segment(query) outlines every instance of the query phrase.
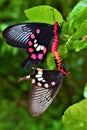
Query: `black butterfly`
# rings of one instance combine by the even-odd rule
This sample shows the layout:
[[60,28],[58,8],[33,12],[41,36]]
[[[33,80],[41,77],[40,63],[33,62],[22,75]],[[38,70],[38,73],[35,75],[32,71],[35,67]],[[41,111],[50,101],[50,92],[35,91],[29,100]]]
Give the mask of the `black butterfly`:
[[32,115],[33,116],[38,116],[44,112],[49,106],[50,105],[57,94],[61,85],[63,78],[63,73],[58,71],[59,70],[44,70],[40,68],[36,68],[33,74],[20,78],[19,81],[26,80],[32,79],[30,80],[32,80],[33,88],[31,90],[28,100],[28,109]]
[[[22,65],[27,71],[31,65],[32,64],[37,64],[44,61],[48,50],[49,44],[51,40],[54,36],[54,25],[52,25],[44,23],[22,23],[24,24],[19,24],[8,27],[3,31],[3,36],[8,44],[13,46],[16,47],[23,48],[27,50],[28,55],[29,55],[27,59],[26,58]],[[58,30],[57,35],[60,31],[60,28],[57,22],[56,21]]]

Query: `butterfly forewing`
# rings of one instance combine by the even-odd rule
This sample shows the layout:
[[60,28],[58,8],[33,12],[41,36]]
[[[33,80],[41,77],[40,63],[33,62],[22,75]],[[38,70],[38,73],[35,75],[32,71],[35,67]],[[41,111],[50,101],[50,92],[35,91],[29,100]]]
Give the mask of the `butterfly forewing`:
[[[17,24],[19,25],[14,25],[7,28],[3,31],[3,36],[8,44],[13,46],[23,48],[27,48],[28,47],[28,43],[27,45],[29,39],[29,35],[32,33],[30,29],[26,27],[28,26],[25,24]],[[25,29],[26,28],[28,29]]]
[[39,29],[40,31],[40,32],[37,39],[38,41],[38,43],[43,44],[47,44],[45,45],[49,44],[50,41],[53,35],[53,26],[45,23],[25,23],[23,24],[18,24],[11,26],[10,26],[3,31],[3,36],[8,44],[13,46],[22,48],[26,48],[28,47],[28,43],[30,39],[29,38],[31,34],[36,34],[36,30]]
[[[49,106],[52,102],[56,95],[57,94],[62,82],[63,77],[62,73],[61,73],[56,70],[56,71],[51,70],[47,71],[49,70],[45,70],[43,71],[44,80],[45,80],[48,85],[48,88],[45,88],[44,84],[46,83],[43,84],[41,80],[41,82],[43,86],[38,86],[38,82],[36,78],[35,81],[36,81],[33,85],[33,87],[30,93],[28,100],[28,108],[30,112],[33,116],[38,116],[44,112]],[[52,83],[55,82],[55,83],[54,85],[50,84]],[[34,79],[35,74],[34,76],[32,76]],[[46,75],[44,75],[44,74],[48,74]],[[47,76],[47,78],[45,77]]]

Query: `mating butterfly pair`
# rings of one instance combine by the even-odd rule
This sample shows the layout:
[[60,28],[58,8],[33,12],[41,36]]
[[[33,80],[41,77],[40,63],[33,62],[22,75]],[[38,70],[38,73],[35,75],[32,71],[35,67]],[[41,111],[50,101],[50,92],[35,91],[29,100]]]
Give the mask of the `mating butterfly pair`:
[[61,60],[57,52],[58,46],[58,33],[60,29],[59,30],[59,26],[56,21],[54,25],[52,25],[44,23],[30,23],[14,25],[9,27],[3,32],[3,36],[8,44],[13,46],[26,49],[28,54],[30,55],[28,57],[23,63],[22,65],[27,71],[32,64],[37,64],[44,61],[48,51],[50,41],[53,37],[53,43],[51,48],[51,52],[54,54],[56,62],[57,68],[57,70],[45,70],[38,68],[36,68],[33,74],[24,77],[19,79],[20,80],[18,81],[31,79],[32,81],[33,87],[31,90],[28,100],[28,108],[30,112],[33,116],[37,116],[43,113],[48,107],[51,103],[55,97],[61,85],[63,77],[63,75],[67,75],[68,73],[61,63]]

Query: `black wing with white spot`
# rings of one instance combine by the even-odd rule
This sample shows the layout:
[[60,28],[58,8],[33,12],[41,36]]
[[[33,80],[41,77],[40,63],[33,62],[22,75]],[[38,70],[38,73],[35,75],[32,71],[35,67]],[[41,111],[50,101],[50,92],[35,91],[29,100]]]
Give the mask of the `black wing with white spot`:
[[28,108],[30,112],[32,115],[33,116],[38,116],[44,112],[49,106],[52,102],[56,95],[57,94],[62,82],[63,77],[62,73],[61,73],[56,70],[46,70],[38,69],[38,67],[34,74],[30,75],[29,79],[30,78],[31,78],[33,86],[33,87],[30,93],[28,100]]

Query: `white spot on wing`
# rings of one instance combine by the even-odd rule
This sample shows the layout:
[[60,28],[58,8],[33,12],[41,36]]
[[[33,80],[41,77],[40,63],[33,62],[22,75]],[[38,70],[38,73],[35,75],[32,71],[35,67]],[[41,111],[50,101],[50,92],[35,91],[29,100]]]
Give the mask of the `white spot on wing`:
[[42,82],[46,82],[43,78]]
[[35,77],[37,78],[42,77],[42,74],[37,74]]
[[36,80],[40,81],[43,80],[43,77],[39,78]]
[[44,46],[41,46],[41,50],[44,50]]
[[49,86],[46,82],[44,85],[45,88],[48,88]]
[[53,80],[53,82],[51,82],[51,85],[54,86],[56,84]]
[[38,74],[41,75],[44,73],[42,71],[38,71]]
[[36,42],[34,45],[35,49],[38,45]]
[[36,49],[36,51],[40,51],[41,49],[41,45],[39,45]]
[[40,88],[42,85],[39,81],[37,84]]
[[36,83],[35,82],[35,79],[32,79],[32,84]]
[[35,38],[34,43],[37,43],[37,40]]

